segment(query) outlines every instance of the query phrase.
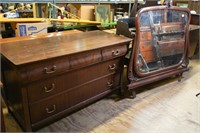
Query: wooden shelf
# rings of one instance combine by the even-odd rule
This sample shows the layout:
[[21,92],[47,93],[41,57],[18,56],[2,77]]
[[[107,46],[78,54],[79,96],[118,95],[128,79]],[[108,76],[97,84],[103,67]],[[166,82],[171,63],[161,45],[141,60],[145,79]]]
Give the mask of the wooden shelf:
[[41,18],[15,18],[11,19],[5,18],[0,18],[0,23],[13,22],[43,22],[47,19]]
[[68,22],[81,23],[95,24],[101,24],[101,22],[96,21],[92,21],[81,19],[48,19],[52,22]]
[[[1,0],[1,3],[34,3],[32,2],[39,3],[45,3],[49,2],[54,3],[114,3],[119,4],[117,3],[121,4],[134,3],[134,0],[128,1],[130,0],[123,1],[125,0],[121,1],[123,0],[104,0],[106,1],[98,0],[41,0],[43,1],[39,0]],[[143,0],[139,0],[139,3],[143,3]]]

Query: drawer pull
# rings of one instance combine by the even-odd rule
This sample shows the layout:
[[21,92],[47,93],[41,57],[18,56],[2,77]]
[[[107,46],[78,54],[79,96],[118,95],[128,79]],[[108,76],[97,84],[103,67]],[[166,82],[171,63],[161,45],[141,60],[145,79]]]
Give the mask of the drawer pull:
[[112,53],[113,56],[116,56],[120,54],[120,52],[118,48],[117,50],[113,50]]
[[49,86],[49,88],[45,86],[44,89],[45,93],[47,93],[53,91],[55,87],[55,84],[53,83],[52,83],[50,88]]
[[111,82],[107,82],[107,86],[110,87],[114,86],[113,85],[113,81],[109,81]]
[[54,103],[52,110],[49,110],[49,108],[46,108],[46,112],[49,114],[50,114],[56,111],[56,105]]
[[114,71],[116,68],[116,64],[112,64],[114,65],[109,65],[109,69],[108,67],[109,71]]
[[50,69],[46,67],[44,69],[44,73],[49,74],[54,73],[56,70],[56,66],[55,65]]

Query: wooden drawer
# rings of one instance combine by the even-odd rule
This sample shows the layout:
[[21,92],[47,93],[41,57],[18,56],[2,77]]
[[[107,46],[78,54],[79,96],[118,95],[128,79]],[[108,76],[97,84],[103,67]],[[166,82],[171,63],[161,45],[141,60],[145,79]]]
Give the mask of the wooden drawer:
[[128,49],[127,45],[120,45],[112,47],[104,48],[102,51],[103,60],[106,60],[114,58],[125,55],[127,53],[127,49]]
[[181,39],[178,41],[172,41],[174,40],[168,41],[158,41],[158,44],[160,48],[160,53],[162,57],[165,56],[167,56],[179,54],[183,54],[184,52],[185,47],[184,49],[185,40]]
[[64,94],[60,95],[46,99],[32,104],[30,104],[30,108],[31,122],[34,123],[39,122],[39,121],[51,116],[55,114],[56,114],[64,109],[64,95],[62,95]]
[[145,32],[140,32],[140,41],[148,41],[152,40],[151,32],[149,31]]
[[65,97],[67,102],[65,102],[66,108],[69,104],[71,108],[73,106],[83,103],[87,100],[91,99],[96,96],[107,91],[108,93],[112,91],[113,88],[115,88],[115,89],[120,86],[120,74],[113,74],[108,76],[107,76],[97,80],[84,85],[79,87],[75,88],[69,92],[68,93],[67,92]]
[[44,80],[39,81],[28,85],[27,87],[28,89],[28,96],[29,102],[33,102],[41,99],[42,98],[55,94],[63,89],[64,86],[63,85],[64,83],[62,79],[63,79],[61,75],[60,77],[55,77]]
[[70,67],[71,69],[78,68],[90,65],[96,63],[97,63],[101,61],[101,50],[93,50],[95,51],[83,52],[85,53],[76,54],[72,56],[71,55],[69,59],[70,63]]
[[[119,68],[122,68],[122,62],[121,58],[115,58],[117,59],[113,60],[94,65],[84,68],[78,70],[70,71],[59,76],[50,78],[36,82],[32,83],[27,86],[28,90],[28,96],[29,102],[33,102],[41,99],[42,98],[52,95],[53,95],[61,91],[69,89],[86,83],[101,77],[105,75],[113,73],[120,72]],[[66,81],[68,82],[66,85]]]
[[166,33],[170,32],[168,33],[170,33],[174,31],[177,32],[178,31],[182,31],[183,30],[182,25],[181,23],[177,23],[171,24],[173,23],[168,24],[170,23],[166,23],[162,25],[159,25],[155,26],[155,31],[158,32],[160,28],[161,27],[162,27],[162,31]]
[[140,51],[152,51],[154,48],[154,46],[153,46],[151,41],[141,41],[139,47],[140,45]]
[[68,57],[59,57],[61,58],[52,59],[48,61],[43,61],[28,65],[26,69],[28,78],[29,81],[33,81],[41,79],[57,74],[61,72],[67,71],[69,68],[69,62]]

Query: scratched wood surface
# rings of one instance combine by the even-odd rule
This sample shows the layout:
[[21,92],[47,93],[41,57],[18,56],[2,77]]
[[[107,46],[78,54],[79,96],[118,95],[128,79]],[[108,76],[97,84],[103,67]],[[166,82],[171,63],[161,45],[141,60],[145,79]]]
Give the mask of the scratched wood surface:
[[[183,74],[184,77],[181,82],[177,82],[177,78],[172,78],[166,79],[150,85],[145,86],[137,90],[138,96],[134,99],[128,98],[129,94],[127,92],[126,98],[120,100],[114,95],[110,96],[99,101],[81,110],[50,125],[39,130],[38,132],[79,132],[102,133],[169,133],[200,133],[200,96],[198,97],[194,96],[200,91],[200,60],[193,60],[190,62],[191,70]],[[4,106],[3,110],[5,121],[6,128],[8,132],[21,132],[21,129],[14,120],[12,116],[8,114],[6,109]]]
[[[42,36],[35,39],[31,36],[26,38],[23,42],[20,41],[15,41],[12,39],[13,42],[7,41],[1,42],[0,45],[1,49],[0,50],[1,54],[4,56],[14,64],[16,65],[20,65],[32,62],[39,61],[51,58],[73,54],[77,53],[96,49],[104,47],[108,47],[114,45],[132,41],[131,40],[131,39],[111,34],[101,31],[91,31],[89,32],[80,33],[72,34],[66,34],[61,32],[57,35],[53,37],[52,38],[51,33],[46,37]],[[16,38],[16,40],[20,39]]]

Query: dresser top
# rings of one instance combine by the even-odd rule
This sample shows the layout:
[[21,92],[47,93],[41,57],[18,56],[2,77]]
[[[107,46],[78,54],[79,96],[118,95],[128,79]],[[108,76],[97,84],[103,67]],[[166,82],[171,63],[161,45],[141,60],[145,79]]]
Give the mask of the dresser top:
[[78,32],[75,34],[64,34],[64,32],[51,33],[46,35],[47,36],[26,37],[16,38],[16,40],[12,38],[10,39],[13,41],[9,41],[9,39],[5,40],[7,41],[0,41],[1,49],[1,54],[11,62],[15,65],[20,65],[29,63],[48,59],[61,56],[73,54],[77,53],[96,49],[114,45],[122,43],[129,42],[133,39],[128,38],[119,36],[114,34],[110,34],[102,31],[91,31],[89,32]]

